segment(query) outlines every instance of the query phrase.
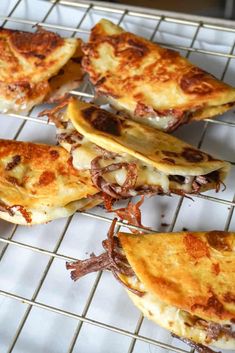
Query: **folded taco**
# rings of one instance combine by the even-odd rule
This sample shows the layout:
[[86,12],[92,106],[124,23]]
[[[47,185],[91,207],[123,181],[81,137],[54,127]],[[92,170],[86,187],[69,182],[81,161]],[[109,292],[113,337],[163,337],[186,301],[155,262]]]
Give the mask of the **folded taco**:
[[93,186],[90,176],[89,171],[78,171],[72,166],[69,153],[61,147],[35,143],[4,140],[0,140],[0,218],[10,222],[24,225],[28,225],[44,223],[57,218],[69,216],[78,210],[83,210],[94,206],[102,202],[102,200],[99,195],[99,190]]
[[160,130],[169,131],[175,130],[179,126],[193,120],[199,120],[215,116],[225,112],[235,105],[235,89],[219,80],[191,63],[177,52],[160,46],[136,35],[125,31],[120,27],[103,18],[92,30],[88,43],[83,46],[84,58],[82,62],[84,70],[88,73],[98,95],[104,96],[110,104],[120,111],[128,113],[130,117],[144,124],[151,125]]
[[[148,193],[166,194],[171,193],[184,194],[197,193],[211,189],[218,189],[223,182],[229,170],[229,163],[217,159],[170,135],[150,127],[111,113],[92,104],[79,101],[75,99],[70,99],[65,113],[61,115],[53,111],[46,112],[57,125],[57,137],[60,144],[71,153],[73,165],[77,170],[90,170],[92,181],[97,188],[115,199],[122,198]],[[59,106],[55,109],[58,113]]]
[[113,235],[114,225],[109,232],[108,239],[102,242],[106,252],[98,256],[92,256],[86,260],[79,260],[74,263],[68,263],[67,268],[71,270],[72,279],[75,280],[90,272],[106,269],[112,271],[115,277],[125,286],[130,297],[133,302],[145,316],[180,337],[201,353],[212,352],[202,345],[210,345],[224,349],[235,349],[235,309],[234,305],[235,299],[235,258],[234,254],[235,244],[235,233],[219,231],[201,232],[190,232],[147,234],[118,233],[117,237]]

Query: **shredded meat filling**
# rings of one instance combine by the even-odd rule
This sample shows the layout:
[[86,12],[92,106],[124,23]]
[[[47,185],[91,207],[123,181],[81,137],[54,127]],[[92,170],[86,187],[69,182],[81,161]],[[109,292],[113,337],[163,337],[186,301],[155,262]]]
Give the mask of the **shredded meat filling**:
[[[141,221],[141,213],[140,206],[143,204],[144,200],[144,196],[142,196],[140,200],[136,204],[131,202],[132,201],[128,202],[128,203],[127,207],[116,209],[112,209],[111,211],[116,213],[117,215],[121,220],[126,220],[129,225],[133,225],[139,227],[144,228]],[[135,233],[141,233],[140,231],[135,229],[131,229],[132,232]],[[145,228],[146,230],[149,228]]]
[[70,100],[70,98],[66,99],[65,99],[53,109],[48,109],[41,112],[40,112],[38,116],[40,117],[44,116],[48,116],[49,121],[53,121],[57,128],[64,128],[64,123],[62,117],[63,113],[63,109],[67,106]]
[[[209,183],[215,183],[216,185],[216,191],[217,193],[220,189],[221,184],[224,185],[224,190],[226,187],[223,182],[219,179],[220,176],[218,171],[215,171],[205,175],[201,175],[194,177],[194,178],[192,182],[192,191],[196,193],[200,193],[201,187]],[[169,175],[169,180],[177,183],[181,185],[189,183],[188,182],[188,178],[190,178],[186,176],[186,177],[178,175]]]
[[70,144],[74,144],[78,141],[83,139],[83,136],[75,130],[71,132],[64,132],[56,135],[57,141],[60,143],[64,142],[64,141]]
[[22,205],[18,205],[8,206],[2,201],[0,201],[0,212],[6,212],[11,216],[13,217],[15,215],[15,211],[19,211],[24,218],[27,223],[31,223],[32,221],[31,213],[26,210]]
[[195,192],[199,192],[201,188],[201,186],[206,185],[208,182],[208,180],[206,176],[196,176],[192,184],[192,187]]
[[108,237],[102,244],[106,252],[98,256],[92,254],[90,258],[85,260],[79,260],[75,262],[71,263],[66,263],[66,268],[71,270],[71,277],[74,281],[91,272],[102,270],[108,270],[112,272],[114,276],[120,283],[126,287],[136,295],[142,296],[144,293],[131,287],[123,281],[121,279],[119,275],[122,274],[128,276],[133,276],[135,275],[125,256],[122,252],[120,244],[118,238],[114,236],[114,231],[117,219],[114,219],[108,233]]
[[[172,335],[173,337],[178,339],[187,344],[191,347],[197,351],[195,352],[202,353],[216,353],[215,351],[210,348],[203,345],[204,344],[197,343],[191,340],[186,338],[180,337],[172,333]],[[222,352],[217,352],[220,353]]]
[[[124,162],[118,163],[114,163],[102,168],[99,163],[100,159],[102,159],[102,156],[98,156],[92,160],[91,165],[91,169],[90,171],[93,184],[99,189],[115,199],[126,198],[133,196],[131,193],[131,189],[135,186],[137,178],[137,169],[135,163],[128,163]],[[122,168],[126,168],[127,172],[127,176],[125,181],[123,185],[121,186],[117,184],[111,183],[105,180],[103,176],[104,174],[115,171]]]
[[208,342],[211,342],[213,340],[217,341],[220,337],[225,336],[235,338],[235,331],[232,330],[232,326],[230,325],[221,325],[217,323],[213,322],[209,322],[201,319],[200,318],[196,320],[195,325],[201,327],[202,327],[206,330],[207,334],[207,338]]

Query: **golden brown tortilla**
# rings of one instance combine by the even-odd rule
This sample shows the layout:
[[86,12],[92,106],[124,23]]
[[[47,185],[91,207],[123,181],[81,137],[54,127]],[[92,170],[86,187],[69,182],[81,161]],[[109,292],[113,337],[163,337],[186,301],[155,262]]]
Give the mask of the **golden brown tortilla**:
[[138,278],[150,294],[158,300],[183,310],[202,319],[211,321],[222,324],[230,324],[235,322],[235,233],[231,233],[219,231],[212,231],[210,232],[188,232],[135,235],[123,233],[118,234],[122,247],[130,265]]
[[62,38],[57,34],[40,28],[34,33],[20,31],[0,28],[0,110],[3,112],[10,112],[29,111],[33,106],[42,102],[46,99],[51,101],[59,98],[65,94],[66,90],[73,88],[81,81],[82,77],[80,62],[81,58],[81,40],[74,38]]

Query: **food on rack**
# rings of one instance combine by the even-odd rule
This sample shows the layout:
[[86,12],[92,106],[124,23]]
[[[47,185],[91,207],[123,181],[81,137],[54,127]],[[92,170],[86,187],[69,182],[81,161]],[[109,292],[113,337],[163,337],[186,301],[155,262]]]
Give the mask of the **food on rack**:
[[69,153],[63,148],[59,146],[52,146],[27,142],[23,142],[7,140],[0,140],[0,218],[10,222],[24,225],[28,225],[44,223],[60,217],[66,217],[74,213],[75,211],[90,208],[102,202],[97,189],[93,185],[88,171],[79,171],[75,170],[71,163],[71,159]]
[[235,349],[235,331],[234,327],[235,319],[235,233],[219,231],[201,232],[190,232],[147,234],[141,234],[119,233],[114,237],[114,222],[108,234],[108,239],[103,241],[104,253],[98,256],[93,255],[88,259],[66,264],[71,271],[71,276],[74,281],[91,272],[105,269],[110,270],[113,274],[126,288],[131,299],[144,315],[180,337],[201,353],[214,352],[202,345],[210,345],[225,349]]
[[118,110],[128,113],[130,117],[142,123],[154,126],[155,128],[167,131],[173,131],[179,126],[193,120],[199,120],[215,116],[225,112],[235,105],[235,89],[217,79],[191,63],[177,52],[169,49],[163,48],[158,45],[136,35],[125,31],[120,27],[103,18],[92,30],[88,44],[84,45],[84,57],[82,63],[83,68],[90,76],[91,81],[95,86],[97,94],[106,97],[107,101]]
[[[94,105],[71,98],[56,108],[45,112],[58,126],[57,135],[58,142],[71,153],[73,166],[78,170],[90,170],[92,180],[94,185],[105,194],[115,199],[126,198],[140,194],[166,194],[175,193],[179,194],[192,193],[197,193],[211,189],[218,191],[229,170],[229,163],[216,159],[168,134],[131,120],[125,120],[124,117],[113,114]],[[61,114],[61,109],[68,104],[67,110]]]
[[65,95],[69,90],[79,86],[81,82],[83,75],[81,68],[81,60],[82,56],[81,45],[81,40],[73,38],[62,38],[57,34],[43,29],[39,27],[35,33],[0,28],[0,112],[11,112],[28,111],[37,104],[44,102],[51,102],[59,99]]

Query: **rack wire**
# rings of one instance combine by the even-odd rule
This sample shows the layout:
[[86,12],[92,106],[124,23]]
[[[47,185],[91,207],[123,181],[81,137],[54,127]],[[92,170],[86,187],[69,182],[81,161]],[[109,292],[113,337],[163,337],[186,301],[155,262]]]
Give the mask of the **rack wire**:
[[[122,7],[117,5],[86,1],[73,1],[61,0],[51,1],[47,12],[39,22],[33,20],[14,17],[16,11],[24,1],[27,5],[27,0],[17,0],[8,14],[0,17],[3,26],[13,23],[33,26],[38,25],[53,30],[60,30],[67,31],[69,36],[75,36],[81,34],[89,34],[89,30],[82,28],[85,21],[93,12],[114,14],[119,15],[118,24],[122,25],[127,21],[127,17],[156,22],[149,39],[154,41],[156,34],[163,23],[181,24],[196,28],[191,40],[191,44],[187,46],[178,45],[165,42],[159,43],[167,47],[185,51],[187,58],[193,53],[225,58],[226,62],[221,76],[224,80],[230,63],[234,58],[235,41],[227,53],[199,48],[195,45],[201,28],[224,32],[235,33],[235,28],[227,22],[217,24],[211,20],[197,19],[189,16],[177,14],[169,14],[165,15],[153,10],[149,11],[128,6]],[[14,335],[7,349],[9,353],[17,350],[17,344],[33,308],[38,308],[58,314],[77,321],[77,325],[70,340],[68,347],[63,347],[63,352],[75,352],[78,339],[84,324],[94,325],[98,328],[114,332],[120,336],[120,340],[124,337],[130,337],[127,353],[131,353],[135,351],[137,340],[153,346],[174,352],[183,353],[190,351],[186,348],[178,347],[174,344],[169,344],[161,340],[157,340],[140,333],[144,320],[141,315],[136,322],[134,330],[130,331],[117,326],[108,324],[100,320],[87,317],[89,310],[102,277],[101,271],[96,275],[81,314],[44,303],[39,300],[39,295],[51,269],[55,259],[63,261],[74,261],[75,257],[60,251],[60,247],[75,216],[71,216],[66,221],[53,249],[49,250],[13,239],[19,226],[14,226],[6,236],[0,238],[0,243],[2,247],[0,254],[0,264],[11,247],[29,250],[34,254],[38,253],[48,258],[47,264],[39,279],[32,296],[27,297],[2,289],[0,284],[0,296],[23,303],[27,307],[15,330]],[[80,8],[85,11],[75,27],[51,23],[47,20],[50,15],[59,5],[75,8]],[[230,199],[205,194],[193,195],[194,200],[201,199],[208,202],[228,206],[229,210],[226,220],[224,230],[228,230],[231,224],[235,203],[235,196]],[[19,114],[8,114],[9,118],[15,118],[22,121],[12,138],[18,139],[28,122],[44,125],[52,125],[54,124],[42,118],[35,118],[31,112],[26,116]],[[202,130],[198,143],[199,149],[205,140],[210,125],[234,128],[235,123],[230,121],[207,119]],[[185,198],[181,197],[176,199],[176,205],[168,231],[174,231],[177,222],[184,203]],[[94,219],[110,225],[111,219],[100,212],[87,211],[80,213],[90,220]],[[81,90],[71,91],[72,95],[88,99],[94,99],[93,94],[87,90],[87,84]],[[118,221],[118,229],[127,225],[123,222]],[[132,228],[142,230],[141,227],[132,226]],[[35,0],[43,4],[46,0]],[[50,352],[50,346],[45,351]],[[160,231],[152,228],[151,231]]]

